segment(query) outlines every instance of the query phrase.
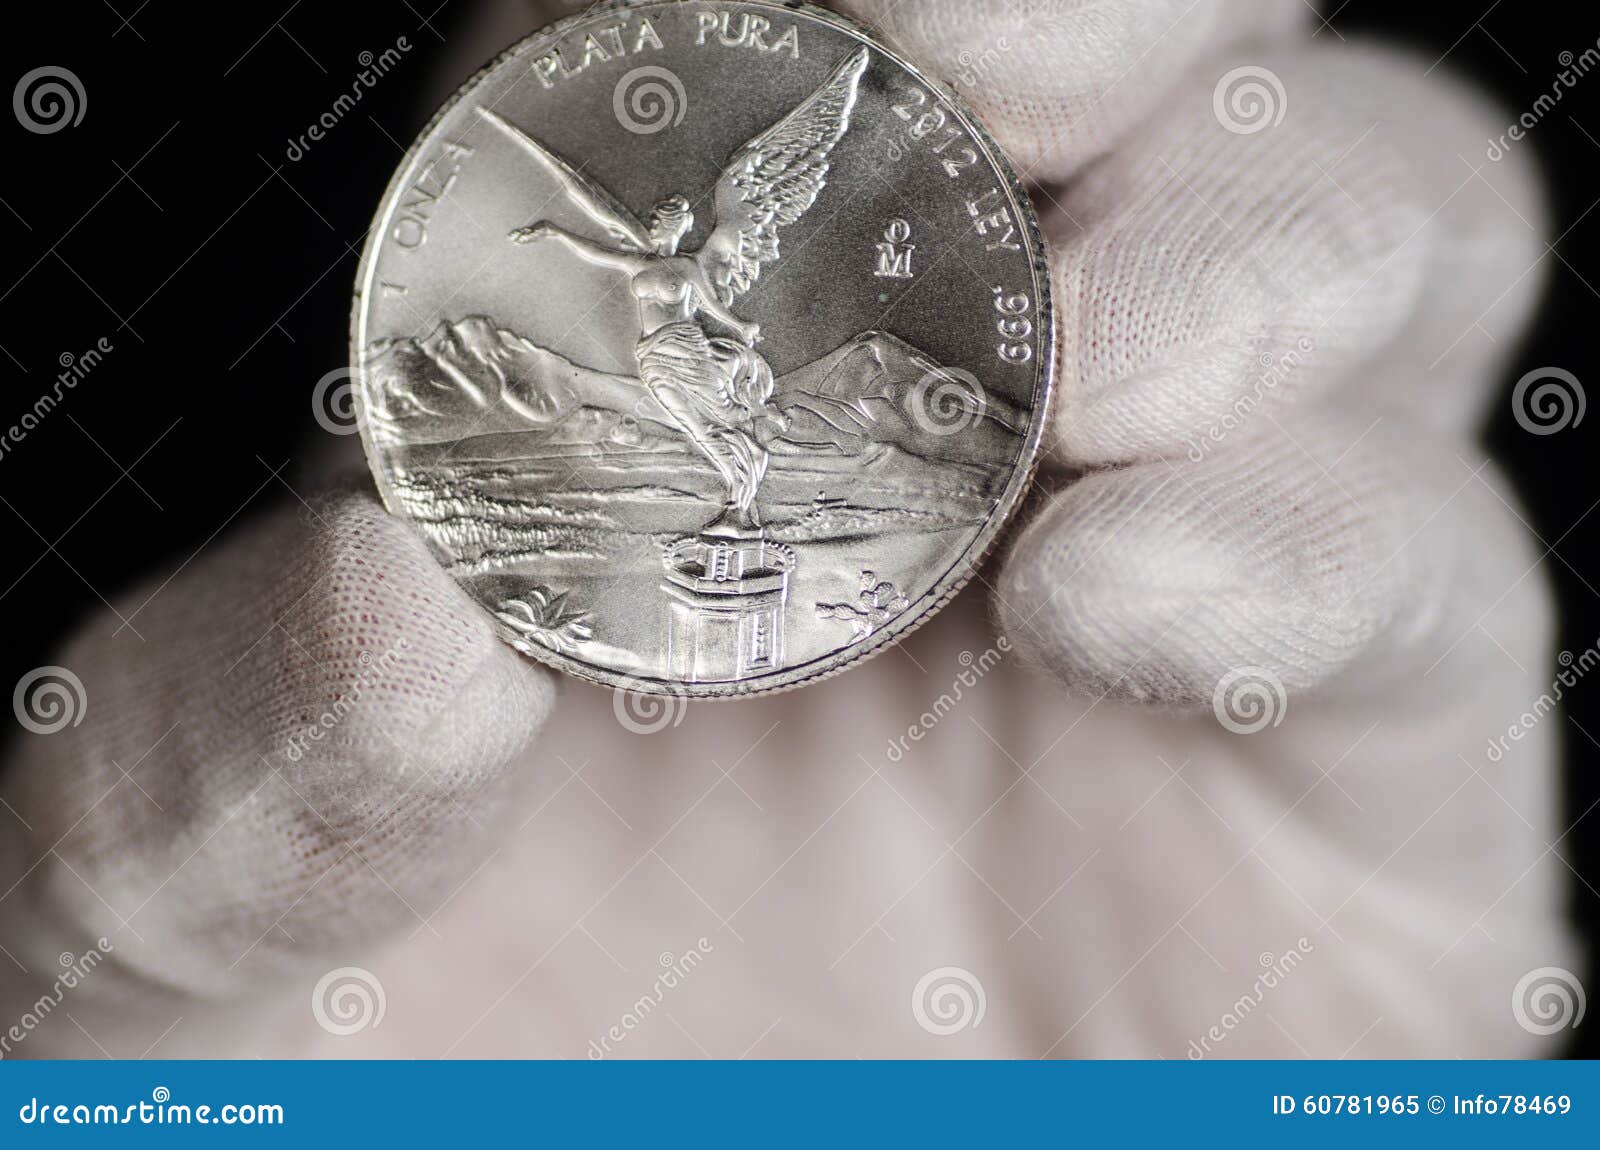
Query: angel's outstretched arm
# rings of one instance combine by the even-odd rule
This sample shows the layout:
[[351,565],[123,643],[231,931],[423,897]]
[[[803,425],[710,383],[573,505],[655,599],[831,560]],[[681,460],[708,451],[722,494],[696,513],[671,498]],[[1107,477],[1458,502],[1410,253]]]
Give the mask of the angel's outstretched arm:
[[487,121],[503,131],[555,178],[566,198],[588,218],[596,223],[625,249],[643,252],[650,247],[648,231],[601,186],[580,172],[521,129],[489,109],[478,107],[477,111]]
[[593,185],[579,185],[575,178],[564,181],[569,200],[587,217],[603,228],[610,238],[622,246],[624,250],[638,245],[638,234],[625,223],[619,220],[618,214],[603,206],[592,194]]
[[541,222],[512,233],[512,238],[519,243],[531,243],[543,239],[552,239],[560,242],[586,263],[634,274],[642,270],[645,260],[640,254],[609,248],[547,222]]

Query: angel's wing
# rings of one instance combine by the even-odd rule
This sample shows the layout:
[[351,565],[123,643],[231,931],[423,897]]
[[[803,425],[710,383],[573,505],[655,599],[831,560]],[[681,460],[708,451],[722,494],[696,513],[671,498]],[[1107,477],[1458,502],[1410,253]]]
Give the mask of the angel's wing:
[[644,252],[651,248],[648,232],[639,221],[608,192],[519,128],[489,109],[477,105],[476,110],[483,119],[501,129],[539,162],[557,181],[569,201],[599,226],[620,245],[629,250]]
[[816,200],[826,181],[829,153],[847,129],[861,78],[869,59],[865,47],[843,62],[829,80],[783,119],[744,145],[729,162],[715,189],[716,225],[698,255],[725,306],[755,283],[762,264],[778,260],[778,227],[796,222]]

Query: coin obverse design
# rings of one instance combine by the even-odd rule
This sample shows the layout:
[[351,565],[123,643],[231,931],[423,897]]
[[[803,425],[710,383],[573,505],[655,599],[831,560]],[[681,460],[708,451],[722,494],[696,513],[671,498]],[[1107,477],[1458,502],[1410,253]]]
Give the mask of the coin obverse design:
[[793,686],[833,673],[883,648],[926,619],[966,582],[1028,487],[1039,446],[1054,370],[1051,310],[1042,245],[1028,198],[992,141],[953,95],[842,17],[800,3],[655,0],[594,9],[525,38],[469,81],[427,127],[390,183],[362,256],[352,325],[353,387],[362,442],[388,510],[416,522],[447,569],[493,615],[504,638],[529,656],[590,681],[645,692],[720,698]]

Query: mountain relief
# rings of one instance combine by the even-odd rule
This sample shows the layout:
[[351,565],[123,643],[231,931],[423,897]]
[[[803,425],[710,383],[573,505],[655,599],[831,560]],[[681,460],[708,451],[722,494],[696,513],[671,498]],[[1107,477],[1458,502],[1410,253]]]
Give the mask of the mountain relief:
[[[677,450],[683,438],[635,377],[597,370],[573,362],[477,315],[437,327],[427,338],[380,341],[370,344],[365,371],[365,398],[372,423],[391,444],[451,443],[475,436],[518,432],[526,446],[592,450],[597,443],[638,450]],[[1026,423],[1025,413],[949,373],[929,357],[892,335],[869,330],[829,354],[776,379],[763,429],[766,447],[775,454],[819,452],[855,456],[882,445],[926,459],[978,463],[1006,458]]]

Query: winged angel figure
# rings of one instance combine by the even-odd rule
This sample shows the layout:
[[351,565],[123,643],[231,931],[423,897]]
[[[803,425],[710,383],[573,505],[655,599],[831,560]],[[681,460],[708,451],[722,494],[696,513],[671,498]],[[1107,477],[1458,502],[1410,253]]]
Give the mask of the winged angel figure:
[[[585,262],[629,276],[643,333],[635,349],[641,382],[669,417],[714,466],[729,489],[726,508],[710,528],[754,529],[758,524],[754,502],[769,460],[758,430],[774,386],[770,368],[754,347],[760,338],[758,325],[742,320],[732,310],[735,299],[756,284],[762,266],[779,259],[779,228],[795,223],[819,197],[829,169],[829,153],[847,129],[869,53],[863,48],[843,62],[826,82],[784,118],[739,148],[728,162],[713,192],[716,225],[697,252],[683,253],[679,245],[694,223],[690,202],[679,194],[658,201],[643,225],[609,193],[524,132],[486,108],[477,109],[483,117],[507,133],[554,175],[569,200],[608,236],[609,244],[575,234],[544,220],[510,233],[516,243],[558,242]],[[710,323],[734,336],[710,334]]]

